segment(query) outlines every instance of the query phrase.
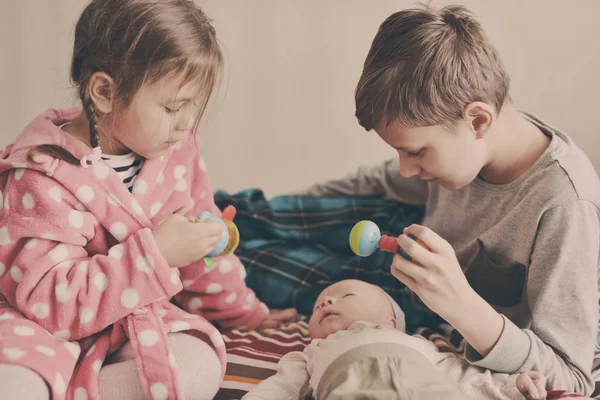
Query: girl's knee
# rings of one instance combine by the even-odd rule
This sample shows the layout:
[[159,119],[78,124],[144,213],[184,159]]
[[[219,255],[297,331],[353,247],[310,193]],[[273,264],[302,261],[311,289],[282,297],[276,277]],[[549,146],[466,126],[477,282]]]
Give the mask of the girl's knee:
[[2,389],[2,399],[7,400],[39,399],[44,400],[50,400],[50,391],[44,379],[37,373],[25,367],[16,365],[0,364],[0,386]]
[[178,371],[184,393],[186,399],[200,400],[213,399],[220,387],[222,381],[221,368],[221,363],[214,349],[208,344],[202,340],[193,336],[181,333],[170,335],[173,354],[178,367]]

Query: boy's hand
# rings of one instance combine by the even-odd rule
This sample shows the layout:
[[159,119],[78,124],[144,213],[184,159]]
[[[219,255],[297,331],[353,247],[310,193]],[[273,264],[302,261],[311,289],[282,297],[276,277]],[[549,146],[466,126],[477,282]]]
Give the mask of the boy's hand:
[[[405,228],[403,234],[396,239],[399,245],[414,261],[409,261],[399,254],[395,254],[391,268],[391,273],[411,290],[433,311],[445,318],[451,313],[457,313],[471,293],[475,293],[468,283],[456,257],[452,246],[429,228],[416,224]],[[425,248],[412,239],[408,235],[414,236],[430,248]]]
[[546,386],[546,379],[544,375],[540,373],[535,371],[530,372],[522,373],[517,376],[516,384],[518,389],[527,399],[534,400],[542,400],[546,399],[547,393],[545,388]]
[[210,253],[222,236],[223,232],[222,226],[215,222],[206,222],[198,223],[192,222],[187,218],[178,214],[172,214],[157,226],[152,233],[161,253],[167,262],[172,267],[183,267],[191,264],[201,259]]
[[278,328],[287,322],[293,322],[298,320],[298,314],[296,308],[289,308],[287,309],[273,309],[267,317],[257,328],[258,329]]

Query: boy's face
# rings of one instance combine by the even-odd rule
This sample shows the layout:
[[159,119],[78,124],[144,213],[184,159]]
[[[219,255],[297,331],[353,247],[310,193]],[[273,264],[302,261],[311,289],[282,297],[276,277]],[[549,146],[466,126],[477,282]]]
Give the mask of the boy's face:
[[309,332],[312,339],[324,338],[340,330],[345,330],[353,323],[360,320],[380,324],[386,324],[395,327],[395,321],[392,306],[381,289],[368,283],[356,280],[343,280],[328,287],[318,296],[309,324]]
[[487,163],[488,151],[485,140],[478,137],[471,127],[471,121],[461,119],[451,131],[443,125],[420,127],[407,127],[396,121],[388,126],[380,124],[375,127],[375,131],[389,145],[396,149],[400,162],[400,174],[406,178],[417,176],[421,179],[437,183],[449,190],[457,190],[472,182]]

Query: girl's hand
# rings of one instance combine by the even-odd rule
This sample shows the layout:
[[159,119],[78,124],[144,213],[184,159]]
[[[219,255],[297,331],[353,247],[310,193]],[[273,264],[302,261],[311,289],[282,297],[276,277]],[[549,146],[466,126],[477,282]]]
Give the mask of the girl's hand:
[[187,218],[178,214],[172,214],[162,222],[154,229],[153,234],[155,240],[161,253],[167,262],[172,267],[182,267],[187,266],[201,259],[210,253],[222,236],[223,232],[222,226],[214,222],[206,222],[198,223],[192,222]]
[[516,381],[516,385],[518,389],[527,399],[534,400],[542,400],[546,399],[547,393],[545,388],[546,386],[546,379],[544,375],[540,373],[535,371],[518,374]]
[[277,328],[281,327],[284,323],[289,322],[293,322],[298,320],[298,314],[296,308],[289,308],[287,309],[273,309],[267,317],[257,328],[258,329]]
[[[391,268],[391,273],[411,290],[433,311],[445,318],[451,313],[460,313],[461,305],[475,293],[468,283],[456,257],[452,246],[429,228],[416,224],[405,228],[403,234],[396,239],[399,245],[414,261],[409,261],[399,254],[395,254]],[[407,235],[414,236],[430,248],[425,248]]]

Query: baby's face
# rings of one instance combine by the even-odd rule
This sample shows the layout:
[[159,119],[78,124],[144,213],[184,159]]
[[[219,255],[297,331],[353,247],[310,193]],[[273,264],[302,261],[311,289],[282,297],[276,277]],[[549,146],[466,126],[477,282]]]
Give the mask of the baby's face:
[[309,324],[309,332],[312,338],[324,338],[340,330],[345,330],[353,323],[360,320],[380,324],[387,324],[395,327],[395,321],[392,307],[382,290],[375,286],[358,280],[344,280],[330,286],[321,293],[316,302]]

